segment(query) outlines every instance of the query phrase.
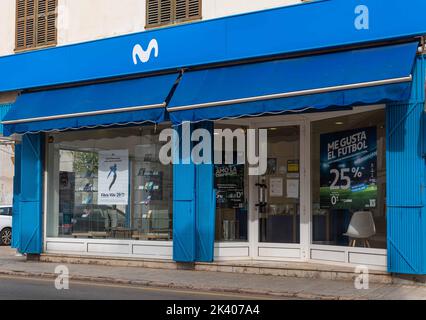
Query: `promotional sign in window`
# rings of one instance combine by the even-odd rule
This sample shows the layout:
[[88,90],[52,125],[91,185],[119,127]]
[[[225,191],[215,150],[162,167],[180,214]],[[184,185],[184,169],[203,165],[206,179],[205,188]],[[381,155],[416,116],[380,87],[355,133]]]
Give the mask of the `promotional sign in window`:
[[244,207],[244,165],[215,165],[215,178],[216,200],[218,208],[229,209],[238,209]]
[[376,207],[377,195],[377,131],[376,127],[371,127],[321,135],[320,142],[320,154],[321,158],[320,179],[321,186],[320,193],[320,204],[322,209],[344,209],[359,210]]
[[128,150],[111,150],[107,151],[101,151],[99,152],[98,193],[99,191],[98,200],[98,204],[103,205],[127,205],[129,196],[128,194],[129,184],[129,157]]

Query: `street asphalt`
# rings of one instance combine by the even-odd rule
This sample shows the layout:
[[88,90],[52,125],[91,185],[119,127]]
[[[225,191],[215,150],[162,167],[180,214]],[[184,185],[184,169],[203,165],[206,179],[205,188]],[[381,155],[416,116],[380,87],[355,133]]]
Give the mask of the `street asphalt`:
[[234,294],[227,294],[203,292],[197,292],[186,290],[177,290],[165,288],[152,288],[138,287],[126,285],[119,285],[96,283],[85,283],[77,281],[70,281],[69,290],[57,290],[53,279],[41,279],[1,276],[0,277],[0,300],[252,300],[267,299],[267,297],[261,296]]

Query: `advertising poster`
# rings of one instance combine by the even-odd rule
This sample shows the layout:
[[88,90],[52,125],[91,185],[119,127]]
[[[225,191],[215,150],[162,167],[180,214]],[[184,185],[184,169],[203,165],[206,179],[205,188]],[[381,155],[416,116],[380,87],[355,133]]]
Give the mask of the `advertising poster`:
[[108,151],[101,151],[99,152],[98,193],[99,191],[98,202],[99,205],[127,205],[129,197],[129,157],[128,150],[110,150]]
[[215,178],[216,200],[218,208],[227,209],[233,209],[244,208],[244,165],[215,165]]
[[321,156],[320,181],[321,186],[320,193],[320,206],[324,209],[342,209],[359,210],[376,207],[377,197],[377,131],[376,127],[371,127],[347,131],[320,135],[320,158]]

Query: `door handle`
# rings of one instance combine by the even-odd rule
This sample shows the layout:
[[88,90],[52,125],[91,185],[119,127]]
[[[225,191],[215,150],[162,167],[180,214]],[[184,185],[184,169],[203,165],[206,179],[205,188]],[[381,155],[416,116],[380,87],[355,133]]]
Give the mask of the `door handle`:
[[256,183],[256,185],[255,186],[259,188],[259,201],[255,206],[260,209],[259,210],[260,213],[264,213],[267,206],[268,205],[266,195],[266,191],[268,187],[265,183]]

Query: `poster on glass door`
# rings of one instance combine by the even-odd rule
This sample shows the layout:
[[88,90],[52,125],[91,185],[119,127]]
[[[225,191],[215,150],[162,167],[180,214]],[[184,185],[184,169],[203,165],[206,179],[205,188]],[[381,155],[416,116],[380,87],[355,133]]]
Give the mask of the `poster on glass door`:
[[111,150],[107,151],[99,151],[98,193],[98,205],[127,205],[129,197],[129,157],[128,150]]
[[216,204],[217,208],[228,209],[239,209],[244,208],[245,197],[244,194],[244,177],[245,171],[244,165],[228,165],[215,165],[215,182],[214,187],[216,190]]
[[377,199],[377,131],[376,127],[364,128],[320,135],[320,155],[321,159],[320,178],[320,205],[322,209],[337,209],[360,210],[376,207]]

